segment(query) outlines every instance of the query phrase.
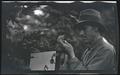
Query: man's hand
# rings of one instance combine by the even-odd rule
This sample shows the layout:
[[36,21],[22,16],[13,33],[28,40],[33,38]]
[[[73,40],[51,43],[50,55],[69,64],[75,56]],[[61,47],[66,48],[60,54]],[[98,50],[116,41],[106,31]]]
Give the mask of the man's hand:
[[64,39],[64,35],[60,35],[57,39],[57,41],[61,43],[65,49],[65,52],[67,52],[68,56],[70,59],[75,57],[75,55],[74,50],[72,45],[65,40]]

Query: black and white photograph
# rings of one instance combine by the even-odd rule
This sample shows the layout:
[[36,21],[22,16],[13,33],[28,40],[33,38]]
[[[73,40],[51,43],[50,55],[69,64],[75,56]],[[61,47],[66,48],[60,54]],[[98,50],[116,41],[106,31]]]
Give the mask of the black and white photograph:
[[118,14],[118,10],[117,1],[2,1],[1,4],[1,34],[2,38],[1,42],[1,74],[25,74],[29,75],[30,74],[36,75],[45,74],[92,74],[90,75],[97,74],[118,74],[118,70],[119,48],[119,29]]

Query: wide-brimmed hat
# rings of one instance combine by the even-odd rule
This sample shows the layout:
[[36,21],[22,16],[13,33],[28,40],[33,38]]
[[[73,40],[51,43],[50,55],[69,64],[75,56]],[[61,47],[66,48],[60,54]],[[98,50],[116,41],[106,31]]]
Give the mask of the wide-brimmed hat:
[[97,27],[98,27],[98,29],[102,32],[106,32],[106,28],[104,23],[103,22],[103,18],[102,20],[101,13],[100,12],[94,9],[85,9],[87,10],[83,10],[80,12],[79,21],[72,27],[75,29],[80,29],[86,25]]

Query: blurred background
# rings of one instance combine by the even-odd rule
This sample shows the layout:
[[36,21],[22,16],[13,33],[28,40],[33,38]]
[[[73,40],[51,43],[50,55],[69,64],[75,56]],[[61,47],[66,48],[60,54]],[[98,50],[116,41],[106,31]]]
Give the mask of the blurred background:
[[[66,3],[48,2],[44,2],[46,1],[42,2],[2,2],[2,27],[1,25],[2,31],[2,57],[2,73],[22,73],[29,72],[29,68],[30,60],[32,58],[30,55],[31,53],[35,53],[47,51],[59,51],[63,48],[57,43],[57,40],[56,40],[59,35],[65,35],[65,39],[72,44],[75,49],[75,52],[78,58],[81,56],[84,49],[84,46],[78,41],[77,40],[78,37],[76,37],[73,29],[72,28],[73,25],[75,25],[77,20],[79,20],[79,12],[82,10],[90,8],[91,9],[95,9],[101,12],[103,19],[108,30],[104,35],[108,40],[110,43],[114,45],[117,52],[118,54],[118,42],[117,42],[119,38],[118,37],[119,32],[118,31],[118,24],[117,17],[118,19],[117,12],[117,7],[116,3],[105,3],[101,2],[87,3],[83,3],[78,1],[74,1],[71,3]],[[82,50],[77,50],[80,49]]]

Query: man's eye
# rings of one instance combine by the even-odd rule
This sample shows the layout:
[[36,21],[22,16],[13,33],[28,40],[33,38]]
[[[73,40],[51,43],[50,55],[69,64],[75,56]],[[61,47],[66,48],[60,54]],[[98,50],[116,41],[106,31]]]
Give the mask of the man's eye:
[[84,26],[79,28],[81,29],[79,30],[85,30],[87,28]]

